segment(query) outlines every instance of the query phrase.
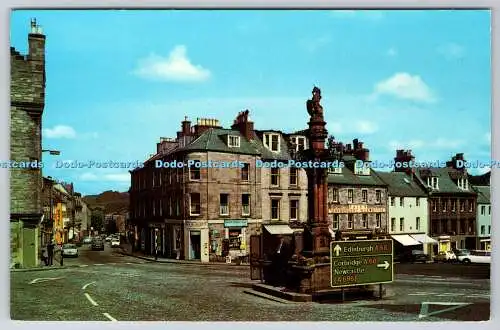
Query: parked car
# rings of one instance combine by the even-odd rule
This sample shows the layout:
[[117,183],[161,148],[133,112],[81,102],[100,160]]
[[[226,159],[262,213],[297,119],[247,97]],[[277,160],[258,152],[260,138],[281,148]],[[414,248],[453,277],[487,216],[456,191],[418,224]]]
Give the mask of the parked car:
[[94,251],[98,250],[99,251],[104,251],[104,242],[100,239],[94,239],[92,243],[91,249]]
[[86,237],[82,240],[83,244],[91,244],[92,242],[92,238],[90,237]]
[[76,245],[74,244],[66,244],[62,246],[62,248],[61,252],[64,257],[78,257],[78,249]]
[[465,264],[476,263],[491,263],[491,252],[489,251],[484,251],[474,250],[467,254],[458,255],[457,260],[460,262]]
[[105,239],[106,242],[110,242],[113,238],[111,235],[109,237],[108,235]]
[[437,262],[452,262],[456,261],[456,256],[454,252],[450,251],[442,251],[438,253],[434,260]]
[[120,241],[119,239],[115,239],[115,238],[111,240],[111,247],[119,247],[120,245]]

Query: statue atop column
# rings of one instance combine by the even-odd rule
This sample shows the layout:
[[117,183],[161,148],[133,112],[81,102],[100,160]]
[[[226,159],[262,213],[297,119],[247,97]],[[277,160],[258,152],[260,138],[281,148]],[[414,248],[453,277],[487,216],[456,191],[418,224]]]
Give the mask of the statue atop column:
[[306,106],[307,104],[307,110],[311,118],[323,118],[323,108],[320,103],[321,97],[321,90],[317,87],[315,86],[312,91],[312,99],[307,101]]

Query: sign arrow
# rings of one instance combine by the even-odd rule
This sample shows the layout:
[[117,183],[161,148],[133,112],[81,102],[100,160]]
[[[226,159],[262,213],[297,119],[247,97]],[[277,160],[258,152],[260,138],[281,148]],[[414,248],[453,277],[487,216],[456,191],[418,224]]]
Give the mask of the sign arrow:
[[384,268],[386,270],[389,268],[390,264],[386,261],[385,260],[383,264],[378,264],[377,267],[380,268]]
[[338,257],[341,250],[341,249],[340,245],[337,244],[334,249],[334,253],[335,252],[337,257]]

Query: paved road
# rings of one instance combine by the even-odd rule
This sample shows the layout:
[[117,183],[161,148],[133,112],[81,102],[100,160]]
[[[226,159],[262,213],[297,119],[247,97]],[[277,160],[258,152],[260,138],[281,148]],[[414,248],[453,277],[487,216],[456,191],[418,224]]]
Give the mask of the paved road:
[[173,264],[154,263],[120,255],[108,247],[102,252],[95,252],[82,249],[78,259],[65,259],[65,265],[78,265],[79,267],[46,271],[11,272],[11,317],[18,320],[115,321],[294,321],[299,319],[309,321],[402,321],[485,320],[489,318],[489,280],[441,277],[422,274],[398,275],[395,282],[386,286],[388,296],[383,301],[361,301],[343,304],[313,303],[281,303],[243,293],[255,282],[249,280],[248,268],[209,265]]

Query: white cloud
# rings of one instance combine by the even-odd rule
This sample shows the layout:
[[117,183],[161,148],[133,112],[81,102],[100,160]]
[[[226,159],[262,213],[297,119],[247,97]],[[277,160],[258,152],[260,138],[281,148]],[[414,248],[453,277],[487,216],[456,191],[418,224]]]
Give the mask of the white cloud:
[[67,138],[71,139],[76,137],[76,131],[70,126],[62,125],[58,125],[51,129],[49,128],[43,130],[44,137],[51,138]]
[[199,65],[193,65],[187,56],[187,51],[185,45],[177,45],[170,53],[168,57],[162,57],[152,53],[148,58],[140,59],[138,68],[134,72],[135,74],[143,78],[164,81],[187,82],[200,82],[205,81],[210,78],[211,72]]
[[377,10],[363,10],[359,9],[361,10],[332,10],[331,12],[332,16],[336,18],[353,19],[361,19],[373,21],[378,21],[384,18],[385,16],[383,11]]
[[398,52],[396,48],[392,47],[388,49],[386,54],[388,55],[386,56],[394,57],[398,55]]
[[113,174],[107,174],[103,176],[103,179],[109,181],[129,182],[130,182],[130,174],[128,173],[115,173]]
[[79,180],[84,181],[96,181],[98,180],[98,176],[93,173],[89,172],[86,172],[79,176]]
[[331,38],[332,37],[324,35],[326,36],[321,36],[316,38],[304,39],[299,42],[300,45],[309,52],[313,53],[315,52],[322,47],[326,46],[327,45],[331,42]]
[[440,149],[455,149],[460,147],[464,144],[462,140],[452,139],[439,138],[428,145],[432,147]]
[[399,98],[410,100],[428,102],[434,102],[435,100],[433,93],[427,84],[423,81],[421,77],[417,75],[413,75],[403,72],[395,74],[391,77],[376,84],[374,90],[375,95],[385,94],[392,95]]
[[378,126],[376,123],[367,121],[360,121],[355,124],[355,131],[356,133],[367,134],[371,134],[377,131],[378,131]]
[[447,44],[440,45],[437,49],[438,53],[442,55],[448,59],[456,59],[463,58],[465,55],[465,49],[461,45],[454,43],[445,43]]

